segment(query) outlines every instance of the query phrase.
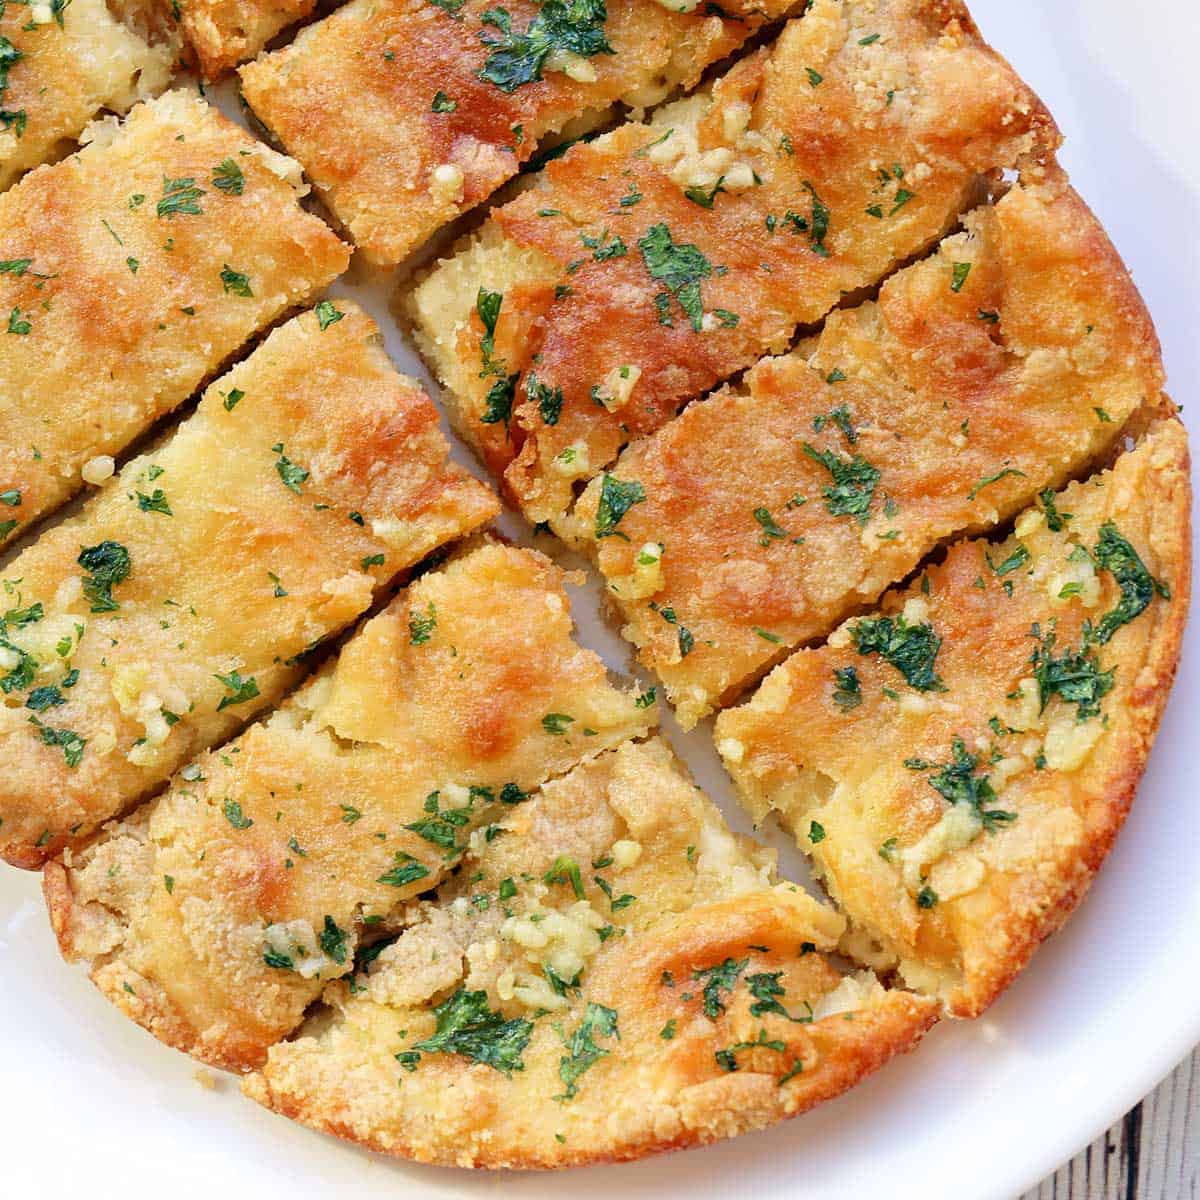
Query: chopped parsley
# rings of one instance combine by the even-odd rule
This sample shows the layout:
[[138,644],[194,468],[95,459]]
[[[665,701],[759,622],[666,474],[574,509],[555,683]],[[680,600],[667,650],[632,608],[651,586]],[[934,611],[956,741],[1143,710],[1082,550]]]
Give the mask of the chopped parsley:
[[424,614],[417,610],[410,610],[408,622],[411,645],[418,646],[429,642],[437,625],[437,618],[435,605],[432,601],[428,604]]
[[538,381],[536,373],[531,371],[526,381],[526,396],[531,403],[537,403],[540,416],[546,425],[552,426],[558,423],[564,401],[564,396],[561,387],[552,388]]
[[222,806],[224,816],[233,828],[239,830],[245,830],[254,824],[253,820],[244,815],[240,802],[226,796]]
[[565,1091],[554,1099],[565,1101],[574,1098],[578,1091],[577,1083],[581,1076],[610,1051],[597,1045],[596,1038],[619,1038],[617,1012],[611,1008],[589,1001],[579,1027],[569,1040],[564,1039],[567,1054],[560,1059],[559,1076],[565,1087]]
[[1052,488],[1047,488],[1039,493],[1039,497],[1048,527],[1053,532],[1060,532],[1072,518],[1073,514],[1059,512],[1056,505],[1056,494]]
[[61,748],[67,766],[73,769],[80,764],[87,741],[81,736],[72,730],[44,725],[35,715],[28,718],[37,729],[43,744]]
[[769,973],[765,972],[746,976],[746,983],[755,1001],[750,1007],[750,1015],[755,1016],[763,1016],[769,1014],[779,1015],[790,1021],[801,1023],[812,1023],[812,1008],[806,1001],[807,1014],[796,1018],[789,1014],[779,999],[786,994],[786,990],[780,983],[782,972]]
[[569,883],[577,899],[585,899],[585,893],[579,866],[575,859],[569,856],[562,855],[558,857],[543,877],[543,882],[549,885]]
[[138,510],[157,513],[171,517],[173,514],[168,501],[162,489],[154,489],[153,494],[147,495],[139,491],[135,494]]
[[986,830],[993,832],[997,826],[1014,822],[1017,814],[997,809],[989,809],[985,806],[995,800],[996,796],[987,776],[975,774],[979,764],[978,757],[968,753],[962,738],[954,737],[952,744],[952,762],[939,766],[937,773],[927,778],[927,783],[952,805],[968,807],[981,821]]
[[230,196],[241,196],[244,192],[245,178],[241,169],[232,158],[226,158],[213,169],[212,186]]
[[324,300],[316,305],[315,312],[318,320],[319,330],[323,332],[331,325],[343,319],[346,314],[336,308],[330,300]]
[[1106,644],[1120,627],[1134,620],[1149,604],[1156,592],[1165,598],[1169,598],[1169,591],[1166,586],[1154,579],[1136,551],[1110,519],[1102,525],[1094,554],[1097,565],[1112,574],[1120,590],[1121,598],[1116,607],[1102,617],[1098,625],[1090,631],[1090,639],[1100,644]]
[[541,721],[542,727],[546,733],[555,736],[561,736],[567,733],[568,726],[574,723],[574,718],[567,714],[551,712],[544,715]]
[[725,1012],[725,1005],[721,995],[731,992],[735,986],[739,977],[749,963],[749,959],[735,960],[731,957],[712,967],[693,971],[692,978],[698,981],[703,979],[703,1007],[705,1015],[714,1021]]
[[1031,658],[1039,693],[1040,711],[1044,711],[1051,698],[1058,694],[1065,702],[1077,704],[1077,720],[1081,722],[1100,713],[1100,700],[1114,687],[1114,671],[1101,671],[1095,648],[1086,647],[1076,652],[1068,650],[1058,657],[1054,656],[1055,635],[1051,632],[1039,640]]
[[954,262],[952,272],[951,290],[956,293],[960,292],[968,277],[972,266],[971,262]]
[[297,495],[301,494],[302,486],[309,478],[309,472],[305,469],[294,463],[283,454],[283,443],[276,443],[271,450],[279,456],[275,464],[276,471],[286,487]]
[[395,887],[403,887],[428,875],[429,871],[423,864],[405,852],[399,850],[394,857],[394,865],[386,872],[377,878],[376,882]]
[[765,1029],[760,1028],[757,1037],[754,1041],[743,1041],[734,1043],[727,1047],[714,1053],[715,1059],[724,1070],[731,1072],[738,1070],[736,1055],[741,1051],[759,1048],[766,1049],[781,1053],[786,1052],[786,1044],[780,1040],[767,1038]]
[[228,692],[221,700],[217,707],[218,712],[228,707],[257,698],[260,694],[256,680],[253,676],[243,678],[237,670],[231,670],[227,675],[215,674],[214,678],[221,682]]
[[1002,577],[1018,569],[1024,564],[1030,561],[1031,556],[1026,546],[1018,544],[1017,548],[1006,558],[998,563],[994,563],[989,554],[985,553],[985,558],[989,566],[998,577]]
[[637,244],[648,272],[653,279],[664,284],[667,290],[654,298],[660,324],[672,326],[669,300],[673,297],[690,320],[693,331],[699,332],[702,326],[703,314],[700,283],[712,275],[712,265],[697,246],[689,243],[675,243],[666,224],[660,223],[650,227]]
[[156,209],[158,218],[172,218],[177,215],[203,215],[199,200],[205,194],[203,190],[196,186],[194,177],[173,179],[163,177],[163,196],[157,203]]
[[455,112],[458,106],[457,101],[450,99],[444,91],[438,90],[435,94],[432,101],[431,108],[434,113],[447,114]]
[[1019,470],[1007,467],[994,474],[984,477],[969,490],[967,497],[968,501],[973,501],[983,489],[1009,476],[1025,478],[1025,473]]
[[854,455],[852,459],[843,458],[830,450],[818,451],[806,441],[803,445],[804,454],[827,469],[834,482],[822,489],[828,511],[835,516],[845,515],[853,517],[862,525],[866,524],[875,489],[880,477],[880,471],[859,455]]
[[90,611],[96,613],[117,611],[119,605],[112,595],[112,588],[127,579],[131,569],[131,563],[128,551],[121,543],[107,540],[94,546],[82,548],[76,562],[88,572],[83,581],[83,594],[90,604]]
[[486,990],[470,991],[460,987],[452,996],[434,1008],[436,1031],[433,1036],[414,1045],[414,1051],[457,1054],[492,1067],[508,1077],[515,1070],[524,1070],[524,1064],[521,1056],[529,1040],[533,1027],[530,1021],[522,1019],[504,1019],[501,1013],[489,1009]]
[[895,617],[864,618],[851,628],[851,635],[860,655],[878,654],[901,674],[909,685],[919,691],[945,691],[945,686],[934,670],[935,661],[942,642],[928,621],[910,625],[901,613]]
[[225,293],[252,299],[253,295],[248,275],[235,270],[226,263],[220,272],[220,276]]
[[861,684],[856,670],[852,665],[840,668],[834,668],[833,673],[836,685],[833,695],[833,701],[844,712],[856,708],[862,703]]
[[604,27],[607,17],[605,0],[546,0],[523,33],[513,32],[510,12],[501,6],[486,10],[482,16],[483,23],[499,30],[500,36],[495,38],[480,34],[481,41],[491,50],[478,76],[509,95],[521,86],[541,79],[545,62],[553,54],[570,54],[585,58],[615,52],[606,40]]
[[606,472],[603,476],[595,523],[595,537],[599,539],[608,536],[626,536],[615,528],[632,506],[645,501],[646,497],[642,483],[635,481],[621,481]]
[[325,915],[323,928],[318,937],[320,948],[332,961],[340,965],[345,964],[347,955],[346,950],[347,932],[339,927],[330,915]]

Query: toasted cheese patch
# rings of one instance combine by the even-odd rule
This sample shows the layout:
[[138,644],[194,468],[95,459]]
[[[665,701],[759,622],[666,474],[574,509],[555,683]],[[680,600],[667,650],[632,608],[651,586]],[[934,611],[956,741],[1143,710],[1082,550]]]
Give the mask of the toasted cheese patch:
[[[1186,435],[1176,419],[1162,419],[1111,470],[1043,498],[1041,515],[1000,544],[960,542],[910,590],[885,597],[880,613],[848,622],[820,649],[800,651],[772,672],[750,702],[717,718],[716,741],[745,804],[759,818],[773,809],[796,835],[855,931],[849,951],[898,972],[909,985],[940,998],[955,1015],[977,1016],[1022,969],[1040,942],[1063,923],[1083,896],[1121,826],[1145,764],[1176,667],[1189,596],[1189,467]],[[1049,585],[1076,563],[1089,563],[1100,584],[1092,598],[1077,582]]]
[[276,329],[248,359],[208,388],[197,412],[159,446],[128,464],[76,516],[48,532],[7,567],[0,641],[3,733],[0,737],[0,844],[10,860],[36,866],[71,836],[83,836],[160,785],[194,754],[229,737],[299,680],[305,653],[363,613],[378,588],[438,546],[479,526],[498,511],[495,496],[448,459],[435,407],[413,382],[397,375],[382,349],[376,325],[355,305],[338,297]]
[[[467,440],[487,442],[493,459],[508,457],[505,482],[531,520],[557,521],[570,505],[577,482],[595,477],[629,439],[660,428],[682,404],[765,354],[784,351],[798,324],[818,321],[847,294],[872,283],[943,234],[995,171],[1053,151],[1058,139],[1051,120],[1032,93],[978,37],[961,7],[919,0],[818,0],[772,44],[738,63],[705,93],[662,107],[648,123],[632,122],[550,164],[529,189],[496,211],[477,239],[491,249],[467,248],[475,294],[501,293],[499,312],[489,321],[478,310],[448,329],[430,303],[440,292],[436,279],[455,264],[440,264],[412,296],[410,309],[441,379],[470,382],[453,402]],[[637,379],[618,406],[611,405],[610,373],[636,367]],[[522,259],[535,265],[528,277],[513,268]],[[490,445],[504,430],[504,451]]]
[[[790,884],[774,884],[769,853],[730,833],[715,808],[681,776],[663,743],[624,747],[551,783],[466,856],[462,870],[428,901],[410,906],[399,934],[370,945],[354,975],[325,988],[322,1007],[295,1039],[273,1046],[261,1071],[246,1077],[243,1090],[265,1105],[307,1124],[382,1152],[449,1166],[550,1167],[638,1157],[654,1151],[708,1142],[774,1123],[839,1093],[916,1042],[935,1019],[936,1005],[909,993],[884,991],[870,973],[844,979],[825,957],[836,946],[843,919]],[[611,847],[635,836],[647,849],[636,864],[622,868]],[[714,840],[728,846],[723,861],[705,848]]]
[[194,95],[177,90],[135,107],[122,125],[104,121],[89,128],[90,145],[60,163],[31,173],[0,198],[0,290],[8,321],[0,341],[0,485],[19,496],[0,524],[5,538],[78,490],[84,465],[98,456],[113,455],[186,398],[254,333],[331,281],[347,264],[349,251],[322,222],[301,210],[294,187],[284,178],[289,161],[262,146]]
[[[559,0],[507,4],[503,19],[489,0],[434,5],[428,0],[355,0],[304,31],[290,45],[242,68],[243,92],[256,114],[303,165],[319,192],[368,258],[379,264],[397,264],[442,225],[486,198],[536,153],[541,140],[579,118],[595,120],[617,100],[640,106],[658,102],[677,86],[693,87],[705,67],[730,53],[765,22],[797,5],[773,0],[764,5],[733,4],[711,12],[684,12],[647,0],[624,0],[568,7]],[[591,54],[562,52],[566,42]]]
[[275,35],[312,12],[317,0],[183,0],[178,9],[178,19],[184,37],[196,56],[205,77],[212,80],[244,60],[254,57]]
[[153,42],[130,22],[118,18],[104,0],[74,0],[54,14],[50,5],[7,5],[0,14],[0,49],[7,64],[0,90],[0,191],[12,184],[23,172],[61,153],[99,113],[106,110],[124,114],[136,101],[158,94],[169,83],[176,48],[167,41]]
[[183,769],[162,796],[46,870],[52,915],[65,954],[89,961],[94,981],[125,1012],[165,1041],[216,1064],[244,1070],[261,1063],[269,1046],[296,1028],[326,979],[351,971],[356,942],[395,926],[404,901],[435,884],[461,860],[475,830],[482,830],[548,778],[652,728],[656,713],[609,683],[601,660],[573,643],[563,573],[534,552],[487,545],[418,580],[350,641],[335,662],[263,723]]
[[1137,408],[1157,404],[1163,379],[1157,343],[1148,314],[1117,254],[1078,196],[1059,178],[1035,186],[1016,186],[994,206],[979,208],[965,218],[966,231],[944,240],[935,255],[888,278],[877,301],[831,314],[818,338],[785,357],[760,361],[741,386],[694,405],[652,436],[627,448],[611,470],[588,486],[569,524],[596,559],[641,659],[662,678],[688,728],[796,645],[827,634],[836,623],[907,575],[936,544],[964,530],[980,530],[1007,518],[1102,455]]

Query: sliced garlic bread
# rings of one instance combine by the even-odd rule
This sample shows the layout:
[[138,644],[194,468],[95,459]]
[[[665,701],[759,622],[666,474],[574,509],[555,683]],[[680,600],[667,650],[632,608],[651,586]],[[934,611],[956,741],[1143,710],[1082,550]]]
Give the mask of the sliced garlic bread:
[[[401,902],[433,886],[458,863],[473,830],[487,824],[549,777],[651,728],[656,717],[651,703],[613,688],[598,657],[573,643],[563,573],[536,553],[487,545],[418,580],[349,641],[338,658],[267,720],[181,770],[165,794],[105,829],[93,843],[46,866],[45,884],[53,922],[66,956],[88,961],[96,985],[125,1012],[164,1041],[217,1065],[241,1070],[260,1064],[269,1046],[293,1030],[326,981],[351,971],[356,944],[379,925],[388,926]],[[283,957],[299,969],[277,969]]]
[[784,350],[798,325],[818,321],[848,293],[870,285],[942,236],[998,171],[1051,154],[1058,134],[1036,97],[983,42],[960,4],[931,0],[817,0],[770,45],[742,60],[703,93],[663,107],[647,122],[631,122],[550,164],[520,196],[495,211],[477,235],[420,283],[408,301],[418,343],[447,387],[447,403],[459,431],[498,472],[530,520],[554,522],[569,508],[577,485],[599,474],[628,440],[664,425],[680,405],[766,354]]
[[977,1016],[1017,974],[1043,939],[1066,921],[1100,867],[1128,811],[1174,677],[1190,592],[1189,467],[1186,435],[1176,419],[1158,421],[1109,471],[1040,498],[1003,543],[959,542],[909,589],[887,595],[879,613],[845,623],[820,649],[800,651],[772,672],[749,703],[719,716],[716,743],[745,803],[758,820],[774,811],[813,859],[819,874],[852,927],[843,948],[944,1002],[955,1016]]
[[689,727],[798,645],[818,637],[908,574],[940,541],[1008,519],[1048,487],[1057,487],[1106,452],[1136,409],[1157,405],[1163,380],[1157,338],[1131,279],[1100,226],[1061,176],[1014,188],[995,205],[976,209],[934,255],[889,277],[877,300],[831,314],[819,336],[787,356],[761,361],[740,385],[692,406],[657,433],[630,446],[578,502],[569,529],[596,560],[640,658],[663,679],[684,725]]
[[322,1006],[295,1038],[272,1047],[262,1071],[247,1077],[243,1088],[261,1103],[314,1127],[386,1153],[457,1166],[550,1167],[619,1159],[706,1142],[775,1123],[841,1092],[894,1056],[913,1047],[935,1019],[936,1005],[911,993],[883,990],[868,971],[844,978],[828,960],[845,922],[792,884],[774,883],[772,853],[730,833],[713,805],[682,776],[662,741],[619,748],[557,780],[473,841],[458,873],[429,900],[409,906],[397,931],[360,949],[355,972],[325,989]]

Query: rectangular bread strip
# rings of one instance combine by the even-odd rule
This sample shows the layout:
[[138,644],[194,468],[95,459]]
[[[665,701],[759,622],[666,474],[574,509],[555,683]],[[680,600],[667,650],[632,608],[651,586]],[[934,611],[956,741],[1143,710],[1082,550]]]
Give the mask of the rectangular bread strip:
[[562,518],[577,484],[598,474],[628,440],[662,426],[682,403],[760,358],[784,350],[798,325],[817,321],[845,295],[870,284],[941,236],[998,170],[1053,151],[1058,139],[1051,120],[1034,95],[980,39],[961,5],[940,0],[818,0],[772,44],[737,64],[706,93],[659,109],[648,124],[630,123],[550,164],[530,188],[502,208],[458,255],[435,268],[409,301],[419,342],[448,388],[451,416],[535,522]]
[[[768,1126],[842,1092],[893,1056],[912,1048],[937,1017],[937,1004],[904,991],[885,991],[868,971],[846,977],[828,960],[845,922],[792,884],[774,881],[774,853],[730,832],[715,807],[680,771],[664,742],[626,745],[548,784],[530,802],[506,814],[495,839],[474,839],[461,870],[430,899],[407,909],[404,928],[370,947],[351,979],[330,983],[313,1018],[297,1038],[273,1046],[262,1072],[246,1077],[243,1090],[265,1105],[319,1129],[383,1152],[446,1165],[529,1168],[635,1158]],[[469,1010],[481,1023],[478,1039],[445,1036]]]
[[256,332],[331,282],[347,265],[350,250],[320,221],[298,206],[299,168],[260,144],[195,95],[176,90],[134,108],[121,126],[110,120],[90,127],[88,146],[59,163],[33,171],[0,198],[0,310],[8,314],[0,340],[0,488],[19,494],[19,503],[4,512],[6,537],[60,504],[81,486],[82,468],[94,457],[115,455],[191,394]]
[[475,529],[499,509],[493,494],[448,459],[435,408],[414,382],[397,374],[383,351],[375,323],[340,297],[281,326],[251,356],[208,389],[197,411],[162,444],[132,461],[72,518],[45,533],[4,571],[0,737],[0,853],[15,863],[36,867],[69,837],[82,837],[164,783],[178,767],[277,701],[303,675],[305,653],[366,611],[379,588],[442,544]]
[[25,171],[61,153],[64,146],[72,144],[87,124],[104,110],[123,113],[137,101],[160,93],[169,81],[178,48],[166,40],[155,40],[139,25],[137,5],[127,22],[114,14],[106,0],[73,0],[53,14],[50,4],[8,4],[0,8],[0,191],[8,187]]
[[1110,471],[1069,487],[1018,516],[1014,534],[1001,544],[959,542],[911,588],[886,596],[879,613],[844,625],[819,649],[801,650],[772,672],[749,703],[717,717],[716,742],[742,799],[757,820],[774,810],[795,835],[853,928],[845,949],[880,969],[897,968],[907,985],[942,999],[956,1016],[977,1016],[1021,970],[1040,942],[1066,921],[1098,870],[1132,803],[1177,666],[1190,589],[1189,470],[1187,437],[1177,419],[1159,420]]
[[875,302],[831,313],[819,337],[786,356],[761,361],[739,386],[692,405],[660,431],[626,449],[610,472],[591,483],[570,518],[570,530],[588,545],[643,662],[662,678],[686,728],[729,699],[789,649],[820,636],[910,572],[931,549],[954,534],[995,526],[1105,454],[1137,408],[1157,406],[1164,378],[1152,323],[1123,264],[1099,225],[1063,177],[1053,176],[1043,184],[1015,187],[994,206],[975,210],[933,256],[888,278]]
[[[754,6],[738,0],[719,9],[660,4],[655,0],[516,1],[499,9],[487,0],[356,0],[304,31],[289,45],[241,69],[243,93],[256,115],[304,166],[307,176],[370,261],[384,265],[397,264],[441,226],[487,198],[535,153],[542,139],[581,117],[594,122],[616,101],[640,106],[658,102],[678,86],[693,87],[706,67],[740,46],[764,21],[796,7],[796,0],[771,0]],[[597,49],[590,56],[562,51],[565,45]]]
[[653,704],[611,686],[600,658],[573,643],[564,574],[536,552],[487,545],[420,579],[349,641],[337,660],[270,718],[183,769],[165,794],[104,831],[96,842],[48,867],[48,894],[64,954],[89,960],[94,981],[111,1000],[163,1040],[215,1064],[244,1069],[260,1064],[269,1046],[295,1028],[327,979],[349,971],[352,958],[331,951],[298,973],[279,971],[264,956],[264,930],[274,926],[271,945],[321,933],[327,919],[356,938],[454,866],[472,831],[549,778],[654,726]]
[[195,54],[205,79],[214,79],[239,63],[253,57],[279,32],[308,15],[316,6],[316,0],[179,0],[177,8],[173,1],[168,6],[178,21],[184,37]]

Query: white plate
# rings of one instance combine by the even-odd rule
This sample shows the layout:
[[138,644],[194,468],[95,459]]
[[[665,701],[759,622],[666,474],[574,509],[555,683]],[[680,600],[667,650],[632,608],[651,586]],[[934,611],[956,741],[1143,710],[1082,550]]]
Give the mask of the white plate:
[[[847,1096],[789,1124],[708,1149],[563,1176],[476,1175],[390,1163],[304,1130],[243,1100],[232,1080],[201,1088],[195,1065],[130,1024],[57,956],[33,876],[0,869],[0,1144],[4,1195],[61,1198],[83,1194],[132,1200],[192,1197],[354,1197],[390,1192],[425,1198],[496,1191],[525,1200],[583,1200],[652,1190],[662,1200],[716,1194],[856,1200],[881,1193],[924,1200],[1010,1200],[1067,1159],[1149,1091],[1200,1039],[1200,870],[1200,813],[1191,758],[1200,704],[1200,624],[1192,623],[1183,667],[1140,798],[1088,902],[983,1020],[940,1025],[913,1056],[892,1065]],[[1195,153],[1196,111],[1191,80],[1198,25],[1191,0],[1154,0],[1132,8],[1123,0],[974,0],[984,32],[1044,97],[1068,137],[1065,162],[1129,263],[1157,321],[1176,398],[1190,403],[1200,387],[1200,262],[1200,171]],[[671,730],[676,746],[735,823],[744,828],[703,730],[683,739]],[[622,643],[596,619],[595,595],[584,592],[575,607],[584,640],[627,669]],[[368,285],[360,293],[389,328],[385,293]],[[402,368],[415,372],[415,360],[392,330],[389,348]]]

